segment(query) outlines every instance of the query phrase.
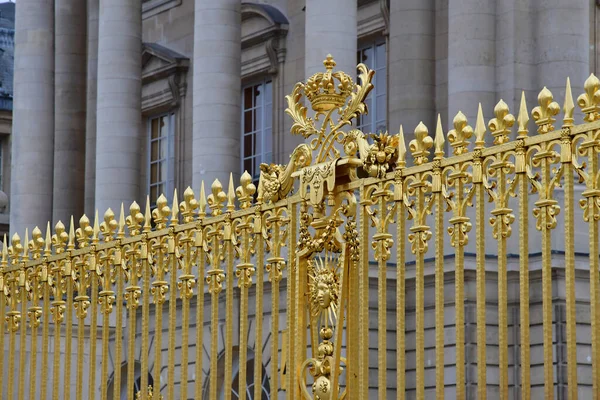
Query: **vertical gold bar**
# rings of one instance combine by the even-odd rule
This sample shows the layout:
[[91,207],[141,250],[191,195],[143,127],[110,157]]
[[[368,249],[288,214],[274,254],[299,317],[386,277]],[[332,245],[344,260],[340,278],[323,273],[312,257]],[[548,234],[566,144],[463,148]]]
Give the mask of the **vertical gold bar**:
[[[477,388],[478,399],[485,400],[487,393],[487,368],[486,345],[486,292],[485,288],[486,282],[485,259],[485,195],[483,182],[480,180],[474,183],[475,188],[476,216],[476,312],[477,360],[477,379],[478,383]],[[476,163],[481,171],[481,158]]]
[[290,215],[290,224],[288,232],[288,254],[287,311],[287,331],[288,335],[287,348],[287,361],[286,378],[287,400],[293,400],[297,398],[294,372],[298,363],[296,359],[296,333],[298,330],[298,321],[297,317],[298,309],[296,308],[297,304],[295,300],[297,296],[297,277],[295,272],[297,268],[296,263],[296,242],[297,220],[297,208],[295,204],[288,202],[288,208]]
[[158,261],[156,266],[155,279],[152,285],[151,291],[155,308],[154,351],[154,358],[153,373],[154,377],[153,394],[153,400],[160,400],[160,375],[162,367],[162,344],[163,306],[165,299],[165,294],[169,289],[167,284],[164,280],[164,275],[165,269],[164,262],[164,251],[160,237],[153,239],[153,246],[156,250],[156,257]]
[[519,216],[520,220],[519,229],[519,244],[520,278],[519,282],[520,286],[520,328],[521,370],[521,396],[522,400],[530,400],[530,348],[529,325],[529,260],[528,237],[529,221],[528,178],[525,172],[519,174],[520,178],[519,185]]
[[16,331],[18,330],[18,324],[21,317],[20,313],[17,309],[18,295],[18,290],[17,275],[18,271],[14,271],[8,275],[9,277],[7,284],[12,285],[12,291],[10,285],[9,288],[11,303],[10,311],[8,312],[9,344],[8,376],[7,391],[8,398],[13,399],[15,398],[14,393],[14,385],[15,381],[14,377],[15,367]]
[[101,373],[101,400],[106,400],[108,395],[106,382],[108,381],[109,346],[110,334],[109,328],[110,326],[110,316],[112,304],[112,299],[109,298],[115,293],[110,290],[111,288],[110,266],[105,256],[101,256],[103,276],[102,290],[99,295],[100,299],[101,308],[103,316],[102,327],[102,350]]
[[403,183],[403,179],[396,183],[399,187],[397,188],[400,196],[397,207],[397,279],[396,284],[397,298],[396,323],[397,345],[397,387],[398,399],[403,400],[405,396],[406,381],[405,376],[405,347],[405,270],[405,247],[406,225],[406,214],[405,205],[403,197],[404,192]]
[[[575,275],[574,242],[574,188],[573,175],[574,171],[572,163],[569,161],[563,163],[565,184],[564,186],[565,200],[565,254],[566,306],[567,338],[567,371],[568,379],[567,383],[568,397],[573,400],[577,400],[577,374],[576,319]],[[571,147],[569,144],[568,149],[570,157]],[[567,139],[570,145],[570,136]]]
[[[39,319],[41,315],[41,309],[38,305],[39,297],[39,284],[40,280],[39,275],[39,266],[37,270],[31,270],[30,283],[32,290],[31,306],[30,307],[28,313],[30,323],[31,337],[30,375],[28,376],[29,384],[29,398],[36,399],[36,384],[38,383],[37,374],[37,350]],[[0,335],[3,337],[4,333],[0,328]],[[1,342],[0,344],[0,349],[3,349]],[[0,308],[3,306],[0,303]],[[1,369],[0,374],[2,374]]]
[[[4,291],[4,285],[6,285],[5,277],[4,272],[4,266],[0,266],[0,280],[2,283],[0,286],[0,350],[4,356],[4,341],[6,328],[5,323],[5,317],[6,299]],[[1,364],[0,362],[0,395],[2,394],[3,382],[3,378],[5,361],[4,358]]]
[[240,400],[246,400],[246,381],[247,343],[248,295],[247,290],[251,284],[252,280],[251,273],[252,266],[249,262],[249,225],[250,221],[246,220],[243,227],[240,227],[241,231],[242,240],[241,253],[241,264],[237,266],[236,274],[238,278],[238,284],[240,291],[239,347],[239,367],[238,394]]
[[143,282],[142,293],[142,328],[141,363],[141,395],[142,399],[148,399],[148,383],[149,363],[148,359],[149,345],[149,337],[150,287],[150,267],[148,259],[149,254],[148,247],[147,232],[142,235],[142,241],[140,255],[142,263],[142,278]]
[[[94,253],[91,259],[90,266],[90,277],[91,295],[90,306],[91,310],[90,325],[90,353],[89,376],[89,399],[92,400],[95,398],[96,382],[96,360],[97,356],[96,352],[98,320],[98,289],[99,277],[96,271],[96,254]],[[142,380],[144,375],[142,374]]]
[[47,399],[48,376],[49,338],[50,305],[50,284],[48,281],[48,266],[44,265],[43,280],[42,311],[42,346],[41,351],[42,355],[41,374],[41,378],[40,399]]
[[498,320],[499,342],[499,392],[501,400],[508,400],[508,341],[507,337],[508,331],[507,318],[508,320],[507,297],[507,250],[506,239],[508,235],[506,226],[505,217],[507,216],[505,200],[506,196],[506,182],[507,178],[504,172],[502,165],[498,170],[498,180],[497,207],[494,211],[496,228],[496,238],[498,242]]
[[426,250],[426,238],[429,227],[425,225],[425,215],[426,211],[425,207],[424,188],[425,184],[424,179],[419,173],[415,180],[414,187],[416,194],[416,212],[415,225],[410,229],[413,233],[413,251],[416,257],[416,273],[415,284],[416,306],[415,312],[416,316],[416,398],[420,400],[424,399],[424,390],[425,386],[424,375],[425,360],[424,359],[424,262],[424,257]]
[[[137,255],[139,254],[136,250],[137,243],[133,243],[130,251],[131,253],[131,260],[129,272],[129,285],[126,289],[126,295],[128,314],[128,324],[129,328],[128,333],[128,349],[127,360],[134,360],[135,358],[136,327],[137,327],[136,321],[137,311],[139,304],[139,297],[141,293],[140,287],[138,285],[138,275],[139,271]],[[135,363],[129,362],[127,364],[127,393],[134,393],[135,387]]]
[[[175,249],[177,248],[177,239],[175,235],[169,237],[169,245],[168,256],[170,264],[169,272],[170,278],[169,314],[168,339],[168,386],[167,384],[168,394],[167,398],[174,399],[175,395],[175,334],[177,327],[176,320],[177,306],[177,261],[175,253]],[[182,331],[187,330],[187,326],[183,325],[181,327]],[[182,352],[185,352],[184,348],[182,346]]]
[[[387,345],[386,341],[387,327],[387,317],[386,319],[387,309],[386,305],[387,297],[387,260],[385,256],[385,244],[387,232],[383,232],[383,228],[388,228],[380,225],[378,230],[380,230],[373,242],[377,249],[378,271],[378,353],[378,394],[379,398],[386,398],[387,386],[386,382],[387,368]],[[383,194],[380,194],[378,199],[380,224],[385,225],[386,211],[386,202]]]
[[[436,253],[435,266],[435,343],[436,384],[436,399],[444,399],[444,368],[445,364],[444,359],[444,247],[444,204],[443,193],[440,191],[435,193],[436,212],[435,217],[435,227],[436,231],[435,248]],[[458,380],[459,372],[457,363],[457,391],[459,382]],[[457,362],[459,351],[457,346]],[[458,342],[458,335],[456,341]]]
[[[193,230],[185,233],[184,252],[183,273],[180,277],[179,287],[182,304],[182,342],[181,373],[180,398],[187,399],[188,373],[188,356],[189,352],[188,348],[189,340],[189,320],[190,306],[189,302],[193,295],[193,289],[195,285],[195,280],[190,271],[191,265],[191,241],[194,235]],[[201,377],[196,378],[201,380]]]
[[64,375],[64,399],[66,400],[70,399],[71,375],[72,351],[72,340],[73,306],[73,282],[71,274],[72,263],[70,257],[65,264],[64,278],[66,282],[66,294],[67,298],[65,310],[66,314],[65,325],[65,352]]
[[586,180],[586,190],[582,193],[586,199],[584,206],[584,217],[589,225],[589,240],[590,248],[589,252],[590,274],[590,297],[592,360],[592,371],[593,393],[594,399],[600,399],[600,311],[599,302],[600,298],[599,271],[599,251],[598,242],[599,238],[598,219],[600,216],[600,211],[597,204],[598,200],[598,191],[597,178],[599,170],[598,161],[598,149],[595,138],[594,133],[589,132],[589,140],[583,143],[588,149],[588,176]]
[[[554,396],[552,330],[553,326],[552,311],[552,268],[551,263],[552,259],[551,248],[551,231],[549,227],[549,210],[547,210],[548,205],[542,205],[540,210],[541,218],[542,246],[542,290],[543,324],[544,364],[544,399],[551,400]],[[542,188],[550,188],[550,159],[544,158],[541,163]]]
[[[233,335],[233,283],[234,279],[233,266],[233,260],[234,256],[233,251],[233,245],[231,235],[231,226],[229,226],[229,237],[225,236],[226,244],[226,269],[226,311],[225,334],[225,377],[232,377],[232,369],[233,347],[232,349]],[[232,379],[230,378],[224,380],[224,396],[225,400],[231,400],[232,386]],[[240,382],[240,389],[246,382]],[[227,220],[226,224],[231,224],[231,222]]]
[[114,386],[114,392],[113,399],[119,399],[121,388],[121,365],[123,357],[122,352],[122,344],[123,338],[122,334],[123,328],[123,294],[124,290],[122,269],[121,260],[121,249],[119,244],[116,250],[117,255],[117,259],[114,266],[115,270],[114,274],[116,282],[116,300],[115,304],[116,308],[115,344],[115,351],[113,364],[114,366],[113,378]]
[[54,322],[55,326],[54,333],[53,385],[53,400],[59,400],[59,395],[61,386],[60,381],[60,353],[61,331],[61,324],[64,317],[65,302],[62,299],[62,282],[63,278],[61,268],[58,264],[54,269],[55,274],[54,289],[54,300],[52,303],[54,315]]
[[[20,400],[24,399],[25,393],[25,377],[26,355],[27,354],[26,345],[27,331],[26,333],[27,322],[26,318],[27,314],[27,291],[25,286],[26,276],[26,272],[24,263],[22,263],[22,271],[20,271],[22,284],[21,289],[21,314],[22,318],[20,326],[20,342],[19,353],[20,357],[19,362],[19,382],[18,395]],[[25,244],[27,245],[27,240]]]
[[257,250],[256,267],[256,294],[255,337],[254,352],[255,356],[254,371],[254,399],[262,399],[262,370],[263,366],[262,361],[263,320],[264,272],[264,240],[262,232],[263,216],[261,212],[257,211],[255,218],[255,236]]
[[220,227],[214,226],[209,234],[211,236],[212,246],[211,262],[212,268],[208,272],[207,282],[209,286],[209,292],[211,295],[211,339],[210,362],[210,399],[215,399],[217,395],[218,371],[218,358],[217,360],[218,352],[218,300],[219,294],[222,289],[222,280],[224,277],[223,271],[220,267],[220,254],[219,249],[220,245],[219,232]]
[[359,398],[366,399],[369,397],[369,381],[368,377],[369,369],[369,342],[368,338],[369,330],[369,318],[368,314],[369,310],[368,300],[369,292],[369,277],[368,273],[369,267],[369,253],[368,249],[369,237],[369,218],[367,212],[367,207],[371,202],[365,198],[366,189],[363,185],[361,188],[360,206],[361,212],[360,244],[361,252],[361,266],[359,269],[359,299],[360,309],[358,310],[359,316],[359,335],[360,339],[359,354],[359,363],[360,367],[359,376]]
[[77,327],[77,365],[76,388],[76,396],[77,400],[83,399],[83,386],[84,364],[84,359],[85,355],[84,351],[85,335],[85,319],[87,315],[87,309],[89,306],[89,298],[87,295],[88,282],[87,281],[87,270],[84,262],[81,261],[75,266],[78,271],[78,285],[77,296],[75,299],[76,314],[78,318]]
[[204,244],[203,231],[200,224],[196,235],[196,261],[198,268],[196,303],[196,347],[195,382],[195,399],[200,400],[202,399],[202,394],[203,372],[202,368],[203,360],[203,345],[204,323],[204,301],[205,265],[206,255],[204,251]]

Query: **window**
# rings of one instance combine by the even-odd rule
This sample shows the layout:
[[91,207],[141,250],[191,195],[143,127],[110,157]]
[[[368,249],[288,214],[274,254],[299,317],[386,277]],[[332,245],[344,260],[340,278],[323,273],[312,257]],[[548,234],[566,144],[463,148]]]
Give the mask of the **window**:
[[170,198],[174,189],[174,114],[170,113],[149,119],[149,172],[148,191],[152,202],[154,203],[160,194],[165,194],[166,198]]
[[368,108],[368,114],[359,116],[357,123],[357,127],[365,133],[376,133],[387,131],[387,93],[386,46],[385,42],[377,41],[359,49],[357,55],[358,62],[366,64],[371,69],[375,70],[374,83],[374,88],[370,93],[365,101]]
[[260,174],[260,163],[272,163],[272,83],[269,79],[257,84],[248,85],[243,88],[242,93],[243,114],[242,117],[242,143],[241,147],[242,165],[242,172],[246,171],[257,181]]

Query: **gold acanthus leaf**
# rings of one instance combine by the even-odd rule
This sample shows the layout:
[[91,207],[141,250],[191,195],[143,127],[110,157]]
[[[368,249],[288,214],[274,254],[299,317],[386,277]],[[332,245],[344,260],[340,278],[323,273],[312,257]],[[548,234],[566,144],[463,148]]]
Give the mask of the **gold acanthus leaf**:
[[293,120],[294,122],[290,130],[292,134],[299,134],[306,138],[307,138],[317,133],[314,123],[312,118],[307,117],[307,109],[300,101],[303,95],[304,89],[304,85],[301,83],[297,83],[294,87],[292,94],[285,96],[288,106],[285,111]]

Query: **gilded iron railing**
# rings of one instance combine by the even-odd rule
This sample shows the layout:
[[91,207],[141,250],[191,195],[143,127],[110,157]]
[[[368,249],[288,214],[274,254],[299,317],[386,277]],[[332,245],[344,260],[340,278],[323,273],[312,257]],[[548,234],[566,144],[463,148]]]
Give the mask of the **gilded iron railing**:
[[[335,64],[329,56],[324,71],[297,85],[287,99],[293,134],[302,134],[308,141],[295,149],[288,165],[262,165],[258,189],[245,172],[237,189],[231,178],[227,189],[215,180],[207,197],[203,183],[198,196],[188,187],[180,203],[175,192],[170,207],[165,196],[159,197],[152,212],[148,198],[144,212],[135,201],[126,213],[122,205],[118,218],[111,210],[92,222],[85,216],[67,228],[59,221],[53,232],[37,228],[4,244],[0,266],[0,347],[4,352],[0,365],[1,398],[103,399],[120,397],[124,386],[129,398],[177,399],[202,398],[277,398],[282,391],[287,399],[388,398],[392,392],[398,398],[466,398],[471,387],[482,400],[493,386],[504,400],[512,392],[527,400],[537,385],[543,384],[543,398],[552,398],[562,385],[571,400],[581,394],[600,399],[600,314],[598,224],[600,217],[600,82],[593,74],[585,83],[585,92],[576,100],[586,121],[574,125],[575,106],[567,79],[561,129],[554,123],[560,109],[549,90],[544,87],[531,114],[538,134],[529,135],[529,115],[524,96],[516,119],[502,100],[486,127],[481,106],[473,129],[462,112],[455,116],[452,130],[445,135],[439,118],[433,139],[423,124],[418,125],[408,145],[413,161],[407,166],[404,134],[370,136],[350,127],[351,120],[364,112],[374,72],[359,64],[360,85],[345,73],[333,70]],[[532,382],[532,330],[539,326],[529,318],[537,296],[542,302],[543,382]],[[552,313],[557,300],[566,305],[566,362],[556,337],[563,323]],[[575,237],[588,225],[589,251],[576,253]],[[467,339],[470,304],[475,304],[475,342]],[[490,359],[489,329],[497,330],[497,358]],[[426,340],[428,310],[432,310],[435,334]],[[537,277],[536,264],[541,268],[541,294],[529,290]],[[552,241],[557,226],[564,226],[564,245]],[[516,299],[510,301],[509,274],[517,282]],[[509,360],[509,335],[516,333],[511,346],[519,353]],[[518,246],[509,249],[511,234],[518,229]],[[590,326],[589,345],[577,332]],[[453,324],[454,339],[447,340],[444,327]],[[447,368],[455,368],[455,381],[448,385]],[[529,235],[530,213],[539,235]],[[553,370],[567,367],[564,383]],[[453,298],[447,298],[446,280],[454,287]],[[518,324],[510,323],[510,310],[518,313]],[[312,117],[301,103],[303,97],[311,104]],[[476,379],[468,374],[470,365],[476,365]],[[454,155],[446,158],[446,139]],[[591,377],[587,380],[577,378],[580,370]],[[449,347],[455,358],[443,357]],[[576,289],[577,278],[587,290]],[[492,282],[496,294],[485,290]]]

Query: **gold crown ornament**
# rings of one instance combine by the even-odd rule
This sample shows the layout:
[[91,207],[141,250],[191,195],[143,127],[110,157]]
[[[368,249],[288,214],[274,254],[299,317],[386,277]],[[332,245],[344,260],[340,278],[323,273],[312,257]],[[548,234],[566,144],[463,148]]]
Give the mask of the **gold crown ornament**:
[[346,102],[348,97],[355,87],[352,79],[349,75],[342,71],[332,71],[336,64],[331,54],[328,54],[323,63],[327,71],[315,73],[307,80],[305,88],[305,94],[311,104],[314,111],[319,112],[326,112],[336,108],[342,107]]

